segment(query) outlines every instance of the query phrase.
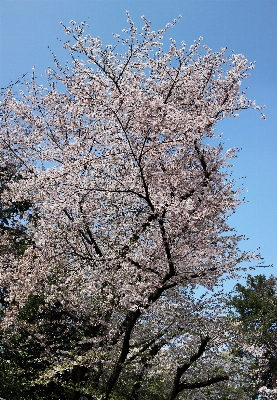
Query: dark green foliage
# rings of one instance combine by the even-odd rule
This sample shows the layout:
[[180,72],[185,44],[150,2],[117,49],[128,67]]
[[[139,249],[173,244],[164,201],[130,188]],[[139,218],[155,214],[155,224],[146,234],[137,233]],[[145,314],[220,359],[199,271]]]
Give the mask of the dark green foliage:
[[[3,194],[4,190],[7,190],[9,182],[16,181],[23,178],[22,177],[19,172],[20,166],[15,164],[13,165],[0,166],[0,235],[6,234],[9,239],[10,246],[8,250],[13,252],[18,255],[23,254],[26,249],[32,242],[30,232],[28,234],[28,222],[36,217],[29,201],[13,202],[3,198]],[[2,246],[0,248],[1,253],[7,251],[7,249]]]
[[[263,356],[258,356],[247,351],[247,347],[243,350],[240,350],[241,355],[248,358],[250,363],[253,362],[253,369],[259,372],[253,375],[252,380],[257,383],[257,386],[266,386],[271,389],[276,388],[277,352],[277,279],[272,276],[267,279],[265,275],[258,275],[254,277],[249,275],[247,279],[246,286],[239,284],[236,285],[235,294],[231,299],[230,304],[235,311],[240,324],[240,328],[244,334],[247,346],[254,346],[263,351]],[[257,392],[253,398],[258,398]]]
[[[72,362],[77,352],[82,350],[78,343],[84,336],[85,332],[81,329],[76,316],[70,314],[63,310],[59,301],[55,302],[53,306],[45,305],[44,300],[41,296],[30,295],[24,307],[20,309],[18,325],[7,332],[1,334],[0,356],[3,367],[0,371],[0,395],[7,400],[45,399],[78,400],[82,394],[81,387],[89,378],[86,367],[72,363],[72,367],[56,375],[55,380],[49,379],[48,383],[39,384],[38,378],[46,371],[53,361],[54,355],[58,366],[64,352],[68,354],[72,353]],[[49,354],[44,350],[51,347],[51,351]],[[86,327],[85,318],[81,324]]]
[[[4,241],[0,240],[0,255],[9,254],[11,253],[15,256],[19,256],[23,254],[27,247],[32,244],[32,236],[28,228],[28,222],[34,219],[35,213],[31,206],[30,202],[27,201],[15,202],[3,198],[3,192],[8,189],[9,182],[16,181],[22,178],[19,172],[20,167],[16,163],[12,165],[0,166],[0,236],[5,237]],[[7,305],[7,292],[5,287],[0,287],[0,315],[3,314],[3,311]]]

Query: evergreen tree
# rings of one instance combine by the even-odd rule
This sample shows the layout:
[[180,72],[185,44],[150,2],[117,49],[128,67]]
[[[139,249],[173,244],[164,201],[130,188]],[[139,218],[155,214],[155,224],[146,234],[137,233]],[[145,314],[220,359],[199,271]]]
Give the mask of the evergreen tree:
[[[34,212],[29,201],[25,200],[17,201],[12,201],[7,198],[8,187],[11,182],[19,181],[22,177],[20,173],[19,174],[20,166],[16,163],[10,163],[6,165],[0,165],[0,234],[6,237],[11,247],[3,246],[0,247],[0,253],[11,251],[18,255],[22,255],[27,246],[31,244],[31,238],[30,231],[28,234],[28,221],[34,217]],[[5,196],[2,195],[5,191]]]
[[[249,275],[245,286],[241,284],[236,284],[235,293],[230,303],[234,309],[240,322],[239,326],[242,330],[245,336],[245,344],[244,348],[241,352],[242,356],[246,357],[254,363],[252,380],[257,383],[256,387],[257,391],[260,387],[266,387],[273,390],[277,387],[276,381],[277,359],[277,278],[273,276],[267,279],[265,275],[258,275],[254,277]],[[254,396],[254,398],[258,398],[258,390]]]

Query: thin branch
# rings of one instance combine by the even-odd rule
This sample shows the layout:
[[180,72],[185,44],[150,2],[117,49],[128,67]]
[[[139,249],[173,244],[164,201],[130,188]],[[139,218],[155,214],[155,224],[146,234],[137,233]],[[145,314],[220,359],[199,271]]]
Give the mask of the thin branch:
[[173,89],[175,85],[181,69],[181,63],[180,63],[177,70],[177,73],[170,88],[168,93],[164,101],[164,104],[166,104],[172,93]]
[[[98,255],[103,258],[103,254],[95,239],[94,238],[90,229],[88,226],[85,226],[85,233],[83,230],[79,229],[78,230],[81,236],[88,244],[93,246],[97,255]],[[66,208],[63,209],[63,210],[65,214],[69,219],[69,220],[73,222],[74,220],[74,218],[70,214]]]
[[6,87],[4,87],[0,88],[0,90],[6,90],[14,86],[19,83],[21,83],[21,79],[23,79],[28,73],[28,72],[24,74],[13,83],[11,83]]

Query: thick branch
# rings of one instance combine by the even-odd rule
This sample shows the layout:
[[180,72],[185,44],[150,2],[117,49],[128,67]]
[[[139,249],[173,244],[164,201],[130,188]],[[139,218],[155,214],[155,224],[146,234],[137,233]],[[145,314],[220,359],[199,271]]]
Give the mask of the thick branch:
[[174,264],[172,260],[171,252],[168,240],[166,234],[165,230],[164,225],[163,219],[159,219],[159,223],[160,229],[162,236],[163,243],[167,259],[169,267],[169,271],[165,276],[163,280],[163,283],[167,282],[169,279],[175,275],[175,271]]
[[179,385],[179,389],[180,389],[178,393],[183,390],[189,390],[196,389],[209,386],[216,383],[229,380],[229,376],[227,375],[220,375],[203,381],[192,383],[182,383]]
[[141,314],[141,310],[137,310],[137,311],[129,313],[126,318],[126,328],[120,355],[118,360],[112,373],[107,383],[106,387],[106,391],[105,400],[108,400],[113,389],[118,379],[123,367],[125,361],[129,352],[130,346],[130,340],[132,331],[137,321]]
[[170,395],[169,394],[168,400],[172,400],[177,396],[180,391],[184,389],[180,387],[185,384],[183,383],[180,384],[180,380],[182,376],[191,366],[196,360],[200,358],[206,349],[207,346],[211,338],[209,336],[205,336],[207,337],[201,338],[201,343],[198,349],[197,353],[191,356],[188,362],[177,368],[176,374],[173,385],[173,388]]

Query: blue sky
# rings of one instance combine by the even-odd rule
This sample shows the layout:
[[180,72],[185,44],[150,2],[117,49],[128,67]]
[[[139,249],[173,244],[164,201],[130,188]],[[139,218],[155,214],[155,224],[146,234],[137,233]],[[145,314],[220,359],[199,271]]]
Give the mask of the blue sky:
[[100,36],[105,45],[113,41],[112,33],[119,33],[127,26],[125,10],[129,10],[133,19],[137,25],[142,26],[140,15],[144,15],[153,22],[153,29],[159,29],[182,13],[182,19],[164,40],[165,46],[170,36],[179,42],[183,40],[189,45],[200,36],[205,37],[203,42],[215,51],[227,46],[228,50],[244,54],[249,61],[256,61],[256,68],[246,82],[248,87],[247,94],[250,99],[256,99],[259,105],[266,105],[265,113],[267,118],[264,122],[258,111],[241,112],[240,118],[227,120],[218,126],[218,133],[224,132],[223,139],[228,147],[237,147],[242,149],[234,163],[234,178],[244,183],[247,203],[240,207],[232,220],[232,225],[250,239],[242,245],[245,249],[254,250],[259,246],[266,265],[273,264],[273,269],[257,269],[254,273],[277,274],[277,255],[276,248],[277,226],[277,152],[277,114],[276,110],[277,98],[277,0],[272,0],[88,0],[0,0],[0,87],[5,87],[11,82],[15,82],[24,72],[31,76],[31,68],[35,66],[38,77],[53,62],[48,45],[63,64],[68,58],[68,53],[60,47],[66,38],[59,22],[67,23],[72,19],[78,22],[85,21],[90,25],[89,31],[92,36]]

